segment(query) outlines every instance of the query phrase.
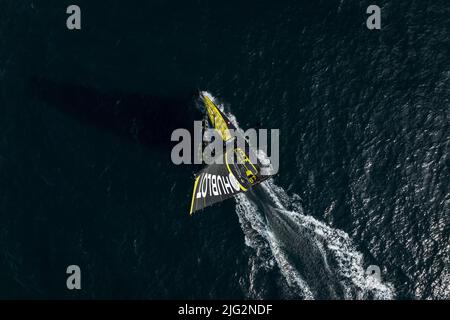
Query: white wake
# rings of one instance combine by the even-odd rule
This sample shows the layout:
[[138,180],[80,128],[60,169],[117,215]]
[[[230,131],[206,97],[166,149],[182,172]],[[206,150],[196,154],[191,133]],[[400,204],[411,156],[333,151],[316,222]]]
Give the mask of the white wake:
[[[362,253],[358,252],[347,234],[341,230],[335,229],[312,217],[304,214],[297,195],[289,196],[285,190],[274,183],[273,178],[261,183],[262,197],[259,193],[257,200],[251,192],[240,194],[235,197],[237,203],[236,210],[245,238],[246,245],[253,249],[254,255],[249,262],[250,269],[248,294],[250,298],[263,298],[260,293],[264,290],[258,287],[258,278],[260,274],[278,268],[288,287],[291,296],[306,299],[324,298],[323,294],[319,294],[320,286],[328,286],[329,281],[334,283],[328,287],[326,298],[355,299],[394,299],[394,290],[391,284],[382,282],[378,277],[366,274]],[[310,260],[321,265],[308,266],[309,251],[315,256],[315,260]],[[332,280],[317,284],[314,279],[320,279],[322,274],[326,275]],[[295,260],[310,270],[304,274],[297,267]],[[227,113],[234,125],[239,128],[237,120],[233,114]],[[296,248],[296,239],[300,240],[304,247]],[[319,275],[313,275],[316,269],[320,271]]]
[[[271,179],[261,184],[265,194],[270,197],[275,207],[276,211],[268,211],[252,202],[248,195],[242,194],[236,197],[237,204],[236,209],[246,240],[246,244],[257,252],[262,252],[261,248],[270,249],[270,253],[291,289],[298,292],[299,296],[305,299],[316,299],[314,287],[296,269],[284,247],[295,244],[285,243],[278,237],[277,230],[272,228],[271,224],[265,223],[264,216],[274,214],[282,215],[284,220],[287,220],[298,227],[296,232],[301,232],[307,236],[323,257],[320,261],[323,265],[316,265],[315,268],[322,268],[337,279],[343,295],[333,296],[329,298],[356,299],[394,299],[394,291],[392,285],[384,283],[374,276],[366,274],[362,254],[357,251],[348,235],[342,231],[331,227],[309,216],[303,214],[303,211],[297,200],[298,196],[289,197],[281,187],[275,185]],[[293,207],[294,210],[287,210],[286,206]],[[332,266],[328,262],[333,262]]]

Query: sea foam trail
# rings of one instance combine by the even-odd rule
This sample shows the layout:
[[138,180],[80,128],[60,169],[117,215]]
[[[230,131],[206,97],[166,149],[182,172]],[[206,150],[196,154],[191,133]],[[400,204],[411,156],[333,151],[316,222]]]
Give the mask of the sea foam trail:
[[[246,245],[253,249],[254,253],[249,262],[250,269],[248,295],[252,298],[264,298],[264,282],[261,283],[262,274],[271,274],[274,269],[278,269],[287,287],[283,292],[287,292],[288,297],[307,299],[392,299],[394,295],[394,290],[391,284],[381,282],[378,278],[365,273],[364,263],[362,254],[357,251],[348,235],[342,231],[331,227],[311,217],[304,214],[297,195],[289,196],[285,190],[277,185],[270,179],[255,187],[250,191],[236,196],[236,210],[245,238]],[[235,115],[227,114],[236,127],[239,128]]]
[[344,232],[333,228],[309,216],[305,215],[297,200],[297,196],[289,197],[283,189],[269,180],[261,184],[255,192],[240,195],[236,198],[237,204],[237,211],[246,239],[246,244],[253,248],[260,246],[265,240],[277,265],[291,290],[298,293],[298,296],[307,299],[391,299],[395,296],[392,286],[381,282],[376,277],[366,274],[362,254],[357,251],[348,235]]

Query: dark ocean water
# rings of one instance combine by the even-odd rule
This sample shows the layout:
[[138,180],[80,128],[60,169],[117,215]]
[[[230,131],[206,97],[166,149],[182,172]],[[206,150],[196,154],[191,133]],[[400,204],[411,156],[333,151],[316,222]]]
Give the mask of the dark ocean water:
[[[82,11],[82,31],[68,31],[65,26],[67,1],[0,1],[0,298],[129,298],[150,299],[189,298],[347,298],[450,299],[450,161],[449,157],[450,129],[450,6],[448,1],[296,1],[280,3],[273,1],[246,2],[168,1],[76,1]],[[191,128],[198,115],[194,95],[197,89],[208,90],[241,127],[280,128],[280,174],[251,193],[212,207],[191,218],[188,213],[194,173],[200,168],[170,163],[170,132],[177,127]],[[66,266],[77,263],[82,269],[82,291],[66,290]],[[382,30],[370,31],[365,27],[366,9],[371,3],[382,7]],[[369,264],[381,267],[381,282],[364,274]]]

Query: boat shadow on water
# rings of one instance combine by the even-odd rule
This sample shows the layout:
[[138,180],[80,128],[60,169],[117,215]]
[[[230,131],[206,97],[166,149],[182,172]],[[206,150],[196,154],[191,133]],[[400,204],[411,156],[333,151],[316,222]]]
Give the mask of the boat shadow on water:
[[169,96],[134,93],[126,93],[117,91],[105,92],[92,87],[74,84],[60,83],[51,80],[40,78],[33,78],[30,82],[31,88],[36,98],[44,102],[51,107],[55,108],[83,122],[112,132],[120,136],[138,143],[150,148],[168,149],[172,147],[170,138],[173,131],[178,128],[184,128],[193,132],[193,121],[201,116],[200,111],[193,107],[195,90]]

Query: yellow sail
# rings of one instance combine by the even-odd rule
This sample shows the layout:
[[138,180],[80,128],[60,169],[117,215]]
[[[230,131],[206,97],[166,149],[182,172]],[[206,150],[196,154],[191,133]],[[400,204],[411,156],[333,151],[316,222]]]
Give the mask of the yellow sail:
[[202,93],[202,98],[208,114],[210,121],[214,127],[219,133],[223,141],[227,141],[232,138],[229,129],[229,125],[222,115],[222,114],[216,105],[212,101],[210,97],[206,93]]

